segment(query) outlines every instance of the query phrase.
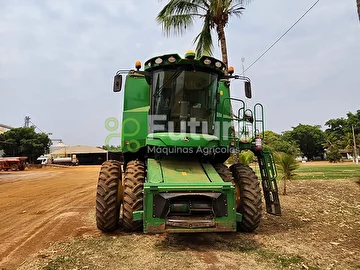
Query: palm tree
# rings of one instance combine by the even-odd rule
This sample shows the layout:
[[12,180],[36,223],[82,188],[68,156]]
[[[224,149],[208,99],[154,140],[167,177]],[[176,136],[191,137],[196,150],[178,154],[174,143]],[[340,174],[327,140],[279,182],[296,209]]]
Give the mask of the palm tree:
[[280,152],[275,153],[275,160],[278,170],[282,173],[281,178],[284,182],[284,188],[283,193],[285,196],[287,192],[286,187],[286,181],[292,179],[294,175],[294,170],[298,169],[299,165],[295,159],[292,155]]
[[238,157],[239,161],[239,163],[243,164],[244,165],[248,165],[254,161],[254,158],[255,156],[253,152],[249,150],[245,150],[241,151],[241,152]]
[[159,13],[156,20],[161,24],[166,35],[168,36],[172,34],[179,35],[183,34],[194,24],[196,19],[199,19],[203,21],[203,26],[201,31],[194,40],[196,44],[196,52],[198,56],[205,54],[211,55],[212,51],[213,43],[211,34],[212,30],[216,30],[217,36],[221,46],[222,59],[225,65],[228,66],[228,58],[225,34],[225,29],[231,16],[240,17],[244,9],[243,5],[252,0],[170,0]]

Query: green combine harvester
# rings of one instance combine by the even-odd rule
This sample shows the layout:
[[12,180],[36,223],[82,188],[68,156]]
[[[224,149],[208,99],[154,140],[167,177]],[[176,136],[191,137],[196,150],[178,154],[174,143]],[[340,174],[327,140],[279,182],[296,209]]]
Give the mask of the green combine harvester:
[[[268,214],[281,215],[273,156],[269,151],[262,149],[261,140],[264,134],[263,107],[259,102],[251,109],[247,108],[244,101],[230,96],[230,82],[237,79],[245,81],[245,96],[251,99],[251,87],[249,78],[233,74],[233,68],[227,69],[223,62],[208,56],[203,56],[196,60],[194,52],[188,51],[183,59],[177,54],[169,54],[155,57],[145,62],[143,71],[140,62],[136,62],[136,70],[118,71],[114,79],[114,92],[120,92],[122,85],[122,73],[126,73],[122,127],[122,147],[124,158],[124,163],[114,160],[103,162],[99,175],[96,199],[96,217],[97,227],[104,232],[114,231],[121,225],[125,231],[137,231],[142,230],[147,233],[176,232],[227,232],[240,231],[251,232],[259,226],[262,214],[262,197],[260,183],[255,173],[249,166],[237,163],[229,167],[223,164],[232,154],[244,150],[251,150],[258,159],[263,193]],[[234,114],[232,106],[239,108]]]

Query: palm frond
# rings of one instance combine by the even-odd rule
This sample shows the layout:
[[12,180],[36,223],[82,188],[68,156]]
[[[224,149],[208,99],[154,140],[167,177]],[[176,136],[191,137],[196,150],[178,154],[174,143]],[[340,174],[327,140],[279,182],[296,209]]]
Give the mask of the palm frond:
[[206,11],[207,10],[203,8],[196,2],[200,2],[199,1],[181,0],[170,0],[159,13],[157,17],[157,20],[165,16],[186,14],[193,13],[199,13],[199,9],[202,9]]
[[229,16],[236,15],[234,16],[239,17],[243,14],[243,10],[245,10],[245,8],[241,5],[243,4],[235,4],[237,5],[233,5],[228,11]]
[[196,37],[194,40],[194,45],[196,42],[196,55],[199,57],[205,54],[210,56],[212,55],[212,51],[213,45],[211,33],[211,26],[208,20],[205,20],[203,27],[200,32]]
[[179,35],[185,34],[184,33],[193,26],[195,18],[204,16],[202,13],[199,13],[199,9],[202,7],[198,4],[203,1],[197,0],[170,0],[159,13],[156,19],[159,24],[161,24],[164,32],[168,37],[172,34]]
[[253,152],[249,150],[245,150],[247,151],[241,151],[241,153],[239,155],[239,163],[243,164],[244,165],[248,165],[254,161],[254,157],[255,157]]
[[177,35],[181,35],[183,34],[194,25],[194,18],[190,15],[171,15],[173,16],[169,16],[162,18],[162,27],[164,32],[168,37],[172,34]]
[[293,156],[285,153],[276,153],[275,155],[275,159],[278,170],[280,171],[285,179],[289,179],[290,181],[294,175],[294,171],[299,168],[299,164],[298,163]]
[[230,2],[234,2],[239,4],[243,6],[248,4],[252,2],[252,0],[230,0]]

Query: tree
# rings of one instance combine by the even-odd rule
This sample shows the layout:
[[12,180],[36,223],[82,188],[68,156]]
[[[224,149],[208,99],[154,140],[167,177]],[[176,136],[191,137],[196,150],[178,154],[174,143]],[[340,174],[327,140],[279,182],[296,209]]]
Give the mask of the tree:
[[357,8],[359,19],[360,22],[360,0],[357,0]]
[[103,145],[101,148],[105,150],[108,150],[110,152],[120,152],[122,151],[122,147],[121,146],[111,145]]
[[264,140],[263,138],[263,143],[265,147],[273,152],[281,152],[286,153],[295,157],[301,154],[300,150],[296,142],[293,140],[286,138],[282,135],[276,133],[272,131],[265,131]]
[[225,65],[228,66],[228,58],[225,34],[225,28],[227,25],[231,16],[240,17],[244,9],[243,4],[250,2],[250,0],[170,0],[159,13],[156,20],[161,24],[166,35],[168,36],[173,33],[181,35],[191,28],[197,19],[203,20],[202,30],[193,41],[196,43],[196,52],[198,56],[205,54],[212,54],[213,41],[212,40],[212,31],[215,30],[221,47],[222,59]]
[[255,156],[253,152],[249,150],[244,150],[239,154],[238,159],[239,163],[244,165],[248,165],[254,161]]
[[46,133],[36,133],[34,127],[25,127],[23,128],[14,128],[0,135],[0,149],[4,150],[4,156],[27,156],[30,163],[35,162],[36,158],[48,151],[51,144],[51,141]]
[[324,152],[323,145],[325,141],[325,136],[324,132],[320,128],[322,127],[318,125],[311,126],[311,125],[298,124],[300,125],[293,127],[291,131],[286,131],[283,135],[285,140],[294,140],[298,144],[301,151],[308,159],[312,159],[319,156],[323,156]]
[[342,149],[354,150],[353,131],[354,128],[355,144],[358,149],[360,146],[360,109],[355,114],[350,112],[347,113],[346,118],[342,118],[332,119],[329,120],[324,124],[329,127],[325,130],[326,138],[325,147],[330,151],[337,148]]
[[295,170],[299,168],[299,163],[295,160],[294,156],[284,153],[279,152],[275,154],[275,160],[277,167],[278,171],[281,172],[281,177],[280,179],[284,181],[284,185],[283,194],[286,195],[287,193],[286,184],[287,180],[291,180],[295,174],[294,173]]
[[335,145],[340,148],[344,149],[346,145],[346,144],[343,143],[343,137],[344,137],[346,133],[348,128],[346,119],[342,118],[339,118],[335,119],[331,119],[326,122],[325,125],[329,127],[329,128],[325,130],[326,138],[326,147],[330,147],[331,146],[335,147]]
[[331,146],[327,149],[326,156],[327,160],[331,163],[335,163],[340,161],[342,157],[340,151],[338,150],[340,149],[335,146]]

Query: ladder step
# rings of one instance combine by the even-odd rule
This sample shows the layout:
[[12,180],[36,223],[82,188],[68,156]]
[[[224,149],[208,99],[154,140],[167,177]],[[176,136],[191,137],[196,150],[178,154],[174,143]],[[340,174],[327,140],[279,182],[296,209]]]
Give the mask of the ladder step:
[[258,158],[262,182],[263,191],[266,205],[266,209],[267,213],[274,215],[280,216],[281,214],[280,199],[279,201],[278,189],[276,181],[276,177],[277,175],[273,157],[270,151],[264,150],[257,154]]

